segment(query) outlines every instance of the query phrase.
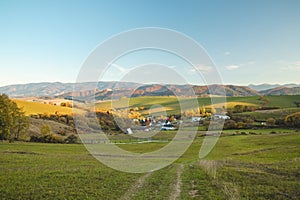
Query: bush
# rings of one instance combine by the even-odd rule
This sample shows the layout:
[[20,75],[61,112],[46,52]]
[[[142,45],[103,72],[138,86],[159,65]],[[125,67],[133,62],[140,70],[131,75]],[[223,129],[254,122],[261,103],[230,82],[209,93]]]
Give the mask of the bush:
[[276,121],[275,120],[274,118],[268,118],[266,122],[266,125],[269,126],[274,126]]
[[30,136],[30,142],[35,142],[52,143],[64,143],[64,140],[62,136],[55,134],[46,134],[48,135],[35,136],[37,135]]
[[237,127],[235,128],[242,129],[247,127],[247,124],[243,122],[238,122],[237,125]]
[[300,112],[296,113],[294,113],[290,115],[286,116],[285,121],[286,125],[292,127],[300,127]]
[[233,120],[226,120],[224,125],[224,129],[235,129],[236,127],[236,122]]
[[41,134],[44,135],[49,135],[51,133],[51,129],[49,125],[45,124],[43,124],[40,129]]
[[257,135],[257,133],[255,132],[249,132],[249,134],[253,135]]
[[66,138],[65,138],[64,142],[66,143],[70,143],[68,144],[72,143],[76,143],[78,138],[76,137],[78,136],[76,136],[72,134],[73,135],[70,135]]

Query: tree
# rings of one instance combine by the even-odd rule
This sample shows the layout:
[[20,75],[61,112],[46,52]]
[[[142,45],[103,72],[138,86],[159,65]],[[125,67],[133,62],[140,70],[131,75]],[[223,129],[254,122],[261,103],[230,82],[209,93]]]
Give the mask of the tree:
[[175,120],[174,114],[173,116],[172,114],[169,118],[170,123],[171,122]]
[[294,102],[294,104],[298,107],[300,107],[300,102]]
[[77,141],[77,136],[76,136],[72,134],[73,135],[69,135],[64,141],[66,143],[76,143]]
[[20,134],[26,132],[29,126],[29,119],[25,115],[25,114],[20,107],[19,109],[17,105],[15,102],[11,101],[7,95],[1,93],[0,98],[0,139],[9,139],[10,141],[19,139]]
[[285,121],[285,122],[288,126],[295,127],[300,127],[300,112],[296,113],[294,113],[290,115],[286,116]]
[[13,121],[10,108],[10,101],[7,95],[3,94],[0,97],[0,127],[1,125],[0,139],[8,139],[10,136],[10,127],[12,126],[13,122]]
[[274,118],[268,118],[266,122],[266,125],[269,126],[274,126],[276,121]]
[[200,107],[199,110],[200,116],[206,116],[207,112],[206,114],[206,110],[204,106]]
[[234,112],[237,113],[242,113],[244,110],[244,106],[242,105],[235,105],[234,108]]
[[41,131],[42,135],[46,136],[44,135],[50,135],[51,131],[51,129],[49,125],[45,124],[43,124],[40,128],[40,133]]
[[27,132],[29,127],[29,118],[25,116],[24,112],[20,111],[17,111],[14,117],[15,119],[15,123],[14,130],[12,132],[14,139],[14,140],[18,140],[20,135]]
[[216,114],[217,113],[216,109],[212,106],[210,111],[212,114]]

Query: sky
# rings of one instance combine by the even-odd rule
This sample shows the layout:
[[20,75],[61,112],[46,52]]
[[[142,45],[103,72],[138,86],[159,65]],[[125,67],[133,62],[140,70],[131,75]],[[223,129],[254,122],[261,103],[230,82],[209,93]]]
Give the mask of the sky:
[[[230,0],[226,1],[218,0],[189,0],[185,1],[171,0],[125,0],[100,0],[94,1],[72,0],[19,0],[0,0],[0,86],[37,82],[75,82],[82,66],[93,50],[109,38],[125,31],[146,27],[157,27],[174,30],[191,38],[201,45],[214,64],[224,84],[231,84],[242,85],[268,83],[273,84],[300,83],[300,1],[296,0]],[[189,83],[199,84],[203,83],[193,72],[192,66],[181,59],[169,53],[151,50],[146,50],[125,55],[114,62],[107,69],[101,80],[120,80],[135,67],[152,63],[157,63],[166,65],[185,77]],[[201,69],[201,77],[205,80],[205,69]]]

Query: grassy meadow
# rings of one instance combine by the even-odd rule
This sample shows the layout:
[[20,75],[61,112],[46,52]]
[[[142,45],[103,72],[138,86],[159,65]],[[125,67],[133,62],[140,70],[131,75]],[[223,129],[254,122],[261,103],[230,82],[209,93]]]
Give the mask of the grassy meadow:
[[[298,199],[300,195],[299,169],[300,165],[300,132],[289,130],[279,130],[274,134],[257,130],[257,134],[222,136],[219,140],[212,152],[203,160],[199,160],[198,153],[203,140],[202,133],[199,132],[194,142],[181,158],[171,165],[160,170],[144,174],[134,174],[119,172],[105,166],[93,158],[81,144],[68,144],[12,143],[1,143],[0,148],[1,161],[0,184],[0,199]],[[146,143],[144,144],[118,144],[121,148],[135,152],[147,152],[162,147],[166,143]],[[172,138],[175,132],[171,131],[162,133],[167,138]]]
[[[175,114],[181,110],[178,98],[174,96],[164,97],[166,96],[143,96],[141,97],[127,98],[123,98],[119,100],[99,102],[95,104],[95,108],[99,110],[122,109],[130,107],[144,107],[145,110],[149,110],[154,105],[159,105],[163,107],[163,109],[156,108],[159,112],[165,110],[169,114]],[[20,100],[15,99],[14,101],[17,103],[18,107],[22,107],[26,115],[39,114],[54,114],[58,112],[61,114],[65,114],[72,115],[73,112],[80,113],[85,111],[78,109],[73,110],[72,108],[45,104],[39,102],[35,102]],[[269,100],[266,106],[274,107],[273,106],[279,107],[284,110],[290,108],[294,108],[297,106],[293,102],[300,102],[300,95],[287,95],[285,96],[270,96],[264,97]],[[256,96],[252,96],[248,97],[226,97],[226,108],[233,108],[235,105],[252,106],[257,108],[262,106],[263,101],[258,99],[261,97]],[[204,106],[209,109],[213,106],[216,108],[224,106],[220,104],[212,104],[210,97],[202,97],[197,99],[199,106]],[[181,97],[180,100],[184,108],[191,109],[196,109],[193,106],[194,99],[187,97]],[[218,101],[218,96],[214,98]],[[152,110],[155,112],[155,108]],[[290,114],[293,110],[291,109]]]
[[[119,100],[111,101],[106,101],[100,102],[95,105],[96,109],[107,110],[112,108],[116,109],[120,109],[130,107],[144,107],[146,111],[151,108],[154,104],[160,105],[164,108],[167,113],[172,114],[180,112],[180,105],[177,97],[173,96],[166,97],[160,96],[142,96],[144,97],[127,98],[123,98]],[[269,100],[266,106],[273,107],[278,107],[282,109],[295,108],[296,106],[293,102],[300,102],[300,95],[289,95],[291,96],[285,95],[287,96],[266,96],[265,99]],[[226,108],[232,108],[236,105],[252,106],[256,108],[262,107],[264,101],[260,100],[260,96],[252,96],[248,97],[226,97]],[[224,106],[219,104],[212,105],[210,97],[202,97],[197,99],[199,106],[204,106],[207,108],[211,108],[211,106],[215,107],[219,107]],[[184,107],[190,109],[194,109],[193,104],[194,99],[186,97],[181,97],[180,101]],[[218,96],[214,98],[218,101]]]
[[[160,170],[142,174],[135,174],[120,172],[112,169],[97,161],[85,148],[82,144],[58,144],[19,142],[9,143],[5,141],[0,142],[1,169],[0,174],[0,199],[112,199],[213,199],[300,199],[300,131],[296,129],[262,127],[261,129],[224,130],[215,147],[204,159],[200,160],[198,155],[204,138],[205,132],[199,127],[195,140],[185,153],[174,163]],[[126,108],[129,100],[129,107],[144,107],[146,111],[156,104],[163,106],[168,113],[176,113],[180,108],[177,97],[136,97],[138,98],[123,99],[111,102],[100,102],[96,105],[96,109],[108,110],[112,107],[116,109]],[[151,138],[156,142],[146,143],[139,143],[130,136],[123,134],[112,134],[108,137],[120,147],[128,151],[139,153],[150,152],[162,148],[175,137],[176,131],[161,131]],[[253,115],[256,119],[265,120],[271,117],[278,118],[300,111],[293,102],[300,101],[300,95],[293,96],[268,96],[268,106],[275,106],[281,108],[273,110],[258,110],[254,112],[237,113],[237,115]],[[27,115],[42,113],[53,114],[57,111],[62,114],[72,114],[72,109],[64,107],[32,102],[28,102],[16,100],[17,104],[24,109]],[[257,97],[227,97],[227,107],[231,108],[237,105],[247,105],[261,108],[263,102]],[[210,98],[198,98],[199,105],[209,108],[211,103]],[[193,99],[183,97],[182,102],[188,107]],[[192,127],[184,127],[184,131],[188,134]]]

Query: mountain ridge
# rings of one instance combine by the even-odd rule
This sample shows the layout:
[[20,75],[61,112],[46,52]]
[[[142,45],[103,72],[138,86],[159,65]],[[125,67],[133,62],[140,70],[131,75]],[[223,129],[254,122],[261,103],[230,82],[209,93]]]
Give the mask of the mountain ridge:
[[[97,100],[101,100],[113,98],[144,96],[171,96],[169,95],[187,96],[196,95],[201,97],[210,95],[221,96],[247,96],[270,95],[287,95],[300,94],[300,85],[296,84],[287,84],[283,85],[275,84],[265,84],[244,86],[232,85],[222,85],[214,84],[206,86],[207,85],[196,85],[162,84],[145,84],[130,82],[104,81],[100,82],[67,83],[55,82],[46,82],[22,84],[17,84],[0,87],[0,93],[5,93],[11,97],[17,98],[22,97],[39,96],[50,97],[71,98],[75,97],[82,98],[91,98],[95,96]],[[257,90],[253,89],[254,86],[262,88],[266,87],[269,89],[261,90]]]
[[264,94],[265,95],[275,95],[273,96],[278,95],[296,95],[300,94],[300,87],[292,87],[292,88],[284,86],[280,86],[280,87],[273,88],[266,90],[260,92]]
[[262,91],[271,89],[283,86],[284,87],[291,88],[296,87],[300,87],[300,84],[291,83],[287,84],[272,84],[264,83],[262,84],[249,84],[248,87],[257,91]]

